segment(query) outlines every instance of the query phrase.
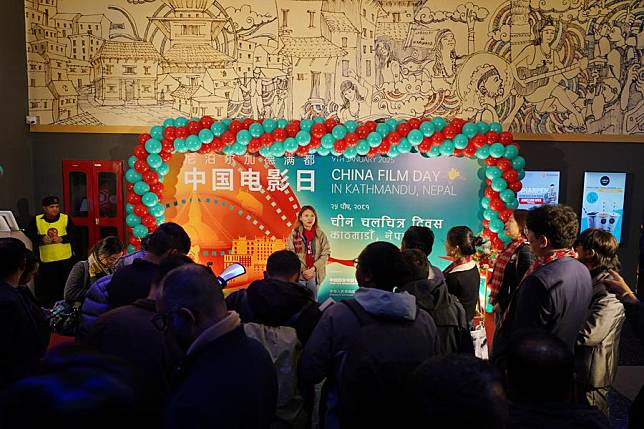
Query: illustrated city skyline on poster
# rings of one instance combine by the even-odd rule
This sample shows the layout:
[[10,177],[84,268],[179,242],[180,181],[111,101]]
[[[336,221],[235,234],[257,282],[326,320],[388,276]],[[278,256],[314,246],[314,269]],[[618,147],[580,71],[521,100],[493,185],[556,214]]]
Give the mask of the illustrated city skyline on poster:
[[148,126],[160,124],[168,117],[211,115],[215,117],[287,117],[337,116],[340,120],[431,115],[500,122],[514,132],[557,133],[644,134],[644,7],[639,0],[494,0],[442,2],[435,0],[95,0],[25,0],[25,9],[30,115],[38,116],[38,124]]

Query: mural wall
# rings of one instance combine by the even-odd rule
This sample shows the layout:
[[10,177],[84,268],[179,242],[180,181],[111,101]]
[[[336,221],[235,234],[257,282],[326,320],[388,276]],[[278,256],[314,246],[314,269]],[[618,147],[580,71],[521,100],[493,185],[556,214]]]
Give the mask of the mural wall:
[[476,3],[434,0],[25,0],[30,115],[38,116],[40,124],[148,126],[160,124],[167,117],[211,115],[215,117],[287,117],[337,116],[340,120],[427,115],[458,116],[473,120],[498,121],[515,132],[538,133],[562,133],[644,134],[644,6],[640,0],[480,0]]

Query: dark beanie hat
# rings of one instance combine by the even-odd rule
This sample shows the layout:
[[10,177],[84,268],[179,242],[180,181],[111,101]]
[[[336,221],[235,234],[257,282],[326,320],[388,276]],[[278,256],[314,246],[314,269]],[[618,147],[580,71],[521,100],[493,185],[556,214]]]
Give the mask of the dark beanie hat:
[[56,196],[46,196],[42,201],[42,206],[45,207],[55,204],[59,204],[59,198]]

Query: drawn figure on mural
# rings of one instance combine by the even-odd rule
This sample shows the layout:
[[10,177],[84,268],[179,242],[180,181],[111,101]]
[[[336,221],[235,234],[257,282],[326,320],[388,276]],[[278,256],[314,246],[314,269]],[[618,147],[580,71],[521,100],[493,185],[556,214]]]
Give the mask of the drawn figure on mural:
[[355,73],[355,71],[350,69],[347,74],[358,82],[357,83],[351,80],[346,80],[341,83],[340,90],[341,103],[337,113],[340,121],[343,122],[350,120],[357,120],[370,115],[369,109],[371,96],[371,89],[368,83]]
[[241,84],[240,82],[240,89],[249,96],[252,108],[252,113],[254,118],[263,118],[264,116],[263,84],[262,76],[262,72],[260,68],[256,67],[253,71],[253,76],[247,83]]
[[430,83],[434,91],[452,91],[455,82],[457,69],[457,61],[461,58],[457,55],[456,48],[456,40],[453,32],[448,29],[441,29],[436,34],[433,54],[430,60],[425,66],[422,73],[422,81]]
[[463,109],[461,113],[467,120],[478,121],[499,122],[499,117],[497,110],[497,101],[504,93],[503,81],[500,72],[495,66],[488,64],[484,64],[477,67],[471,77],[468,87],[467,95],[463,103]]
[[561,84],[562,79],[572,79],[588,66],[588,58],[583,58],[574,64],[567,67],[563,65],[558,52],[555,50],[557,29],[551,19],[547,18],[536,22],[533,27],[534,43],[525,47],[513,61],[513,70],[515,81],[515,89],[520,96],[530,103],[535,105],[536,111],[540,113],[559,112],[569,112],[568,126],[579,129],[583,127],[585,118],[581,111],[584,101],[578,95]]
[[[620,104],[621,108],[624,112],[624,119],[622,131],[624,134],[635,133],[640,133],[644,132],[644,64],[633,64],[628,70],[625,84],[621,95]],[[644,55],[640,60],[644,63]]]
[[274,116],[280,118],[287,116],[286,107],[286,101],[288,96],[289,90],[288,79],[284,76],[277,76],[273,80],[275,87],[275,92],[274,103],[273,108]]
[[617,101],[620,97],[621,87],[619,81],[615,78],[611,76],[600,80],[590,98],[589,110],[587,113],[587,132],[592,133],[600,133],[606,131],[613,133],[621,133],[623,116],[622,116],[620,103]]
[[389,42],[385,40],[379,40],[376,45],[376,86],[380,88],[387,84],[395,84],[400,81],[401,68],[400,63],[395,54]]

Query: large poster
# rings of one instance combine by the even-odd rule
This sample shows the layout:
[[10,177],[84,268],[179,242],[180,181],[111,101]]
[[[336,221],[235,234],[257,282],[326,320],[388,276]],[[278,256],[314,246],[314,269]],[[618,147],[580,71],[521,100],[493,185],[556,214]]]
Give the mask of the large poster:
[[581,223],[581,231],[590,228],[598,228],[609,232],[614,235],[619,243],[621,239],[622,226],[626,179],[626,173],[604,172],[586,172],[584,178],[584,186]]
[[444,255],[444,240],[449,227],[466,224],[476,231],[480,228],[480,202],[481,181],[477,175],[479,162],[462,158],[442,158],[426,159],[417,154],[402,155],[396,158],[358,158],[353,160],[331,157],[289,157],[270,159],[252,156],[177,155],[173,159],[164,194],[166,220],[177,222],[185,227],[193,241],[192,256],[202,263],[211,263],[216,273],[232,262],[241,262],[247,267],[248,275],[230,286],[239,287],[262,277],[267,257],[274,251],[285,248],[287,236],[293,228],[297,213],[302,205],[312,205],[318,210],[320,225],[330,240],[332,250],[326,279],[320,290],[319,300],[349,296],[357,286],[352,262],[368,243],[380,240],[389,241],[399,245],[406,229],[413,225],[429,226],[437,235],[431,262],[442,268],[448,263],[439,256]]
[[124,0],[25,0],[27,67],[29,86],[29,110],[40,125],[52,124],[62,132],[72,126],[153,126],[170,117],[184,116],[309,118],[315,116],[336,116],[341,121],[397,116],[458,116],[468,120],[499,121],[512,132],[541,133],[644,134],[644,69],[642,65],[644,8],[641,2],[628,0],[489,0],[448,2],[441,0]]

